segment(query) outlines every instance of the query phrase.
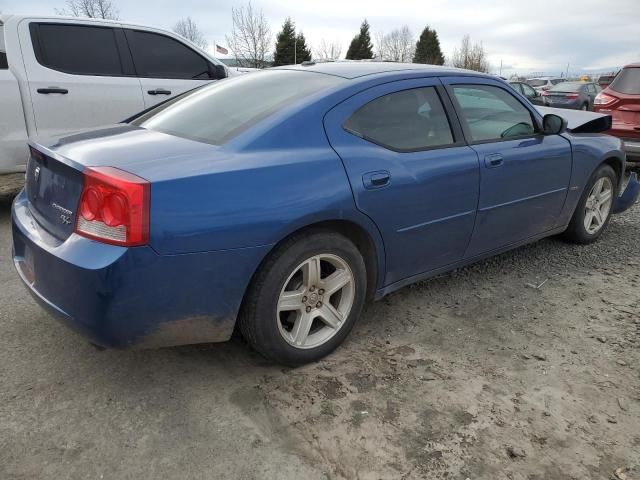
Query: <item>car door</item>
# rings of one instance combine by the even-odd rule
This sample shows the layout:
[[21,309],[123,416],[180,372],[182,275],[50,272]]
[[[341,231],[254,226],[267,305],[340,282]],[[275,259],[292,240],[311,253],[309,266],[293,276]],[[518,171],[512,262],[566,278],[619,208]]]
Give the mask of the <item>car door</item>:
[[141,83],[145,107],[150,107],[171,97],[209,82],[216,79],[215,69],[207,59],[186,44],[179,40],[164,34],[140,29],[126,28],[125,32],[131,51],[136,71]]
[[36,131],[40,135],[55,135],[65,131],[116,123],[141,110],[144,106],[139,80],[135,76],[123,33],[118,27],[79,21],[54,22],[25,19],[19,25],[20,43],[25,66],[30,98],[34,114]]
[[517,243],[550,230],[556,226],[568,191],[572,165],[570,142],[560,135],[544,135],[540,133],[540,118],[533,108],[523,103],[502,83],[488,79],[471,79],[463,77],[449,77],[442,79],[454,104],[466,138],[473,149],[478,153],[480,162],[480,192],[476,224],[466,257],[472,257],[502,247]]
[[371,88],[351,97],[331,110],[325,117],[325,128],[331,144],[343,161],[353,192],[357,207],[376,223],[384,238],[387,266],[385,285],[456,262],[462,258],[472,234],[478,198],[479,168],[477,154],[464,143],[459,125],[450,114],[453,110],[438,79],[421,79],[393,82]]

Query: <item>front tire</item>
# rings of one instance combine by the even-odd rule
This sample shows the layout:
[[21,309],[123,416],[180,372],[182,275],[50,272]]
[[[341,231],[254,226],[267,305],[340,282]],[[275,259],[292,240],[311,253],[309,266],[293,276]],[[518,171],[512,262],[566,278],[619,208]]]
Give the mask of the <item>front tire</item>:
[[590,178],[574,212],[573,216],[567,229],[563,234],[564,238],[575,243],[588,244],[597,240],[606,228],[610,220],[614,201],[617,196],[617,190],[618,180],[615,172],[610,165],[601,165]]
[[354,244],[342,235],[327,231],[317,231],[298,234],[279,245],[269,256],[254,277],[245,297],[239,318],[239,327],[242,334],[251,346],[264,356],[278,363],[294,366],[316,361],[328,354],[343,342],[360,315],[366,297],[367,285],[366,267],[362,256]]

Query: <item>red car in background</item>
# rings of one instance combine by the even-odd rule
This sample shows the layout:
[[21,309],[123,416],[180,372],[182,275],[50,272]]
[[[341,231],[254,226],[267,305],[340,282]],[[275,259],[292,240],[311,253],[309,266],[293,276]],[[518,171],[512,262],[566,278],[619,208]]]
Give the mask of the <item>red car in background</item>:
[[613,120],[612,127],[607,133],[620,138],[624,141],[627,154],[627,160],[631,162],[640,162],[640,63],[635,63],[624,67],[616,76],[609,86],[597,95],[594,102],[594,111],[611,115]]

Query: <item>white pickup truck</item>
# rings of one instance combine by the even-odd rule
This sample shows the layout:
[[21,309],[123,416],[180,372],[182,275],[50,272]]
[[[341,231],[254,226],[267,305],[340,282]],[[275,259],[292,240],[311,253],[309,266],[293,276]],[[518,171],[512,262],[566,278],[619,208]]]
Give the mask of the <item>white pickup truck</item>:
[[33,136],[47,136],[121,121],[136,113],[175,95],[212,81],[241,73],[231,69],[178,35],[158,29],[104,20],[57,17],[37,17],[2,15],[0,19],[0,174],[24,171],[28,157],[27,139]]

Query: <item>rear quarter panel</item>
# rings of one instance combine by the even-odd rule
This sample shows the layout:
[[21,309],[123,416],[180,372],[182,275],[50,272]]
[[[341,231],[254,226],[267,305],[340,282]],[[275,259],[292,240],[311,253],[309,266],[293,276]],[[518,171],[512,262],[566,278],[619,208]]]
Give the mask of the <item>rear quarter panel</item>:
[[247,136],[242,136],[217,150],[214,158],[193,159],[188,167],[190,175],[171,179],[173,167],[168,166],[166,175],[157,170],[152,174],[155,178],[151,191],[151,244],[160,254],[174,254],[264,246],[272,246],[290,234],[306,226],[330,220],[345,220],[356,224],[367,232],[376,246],[379,268],[384,268],[384,246],[378,229],[370,219],[355,208],[352,192],[341,160],[329,145],[322,123],[323,106],[303,109],[293,115],[283,114]]

